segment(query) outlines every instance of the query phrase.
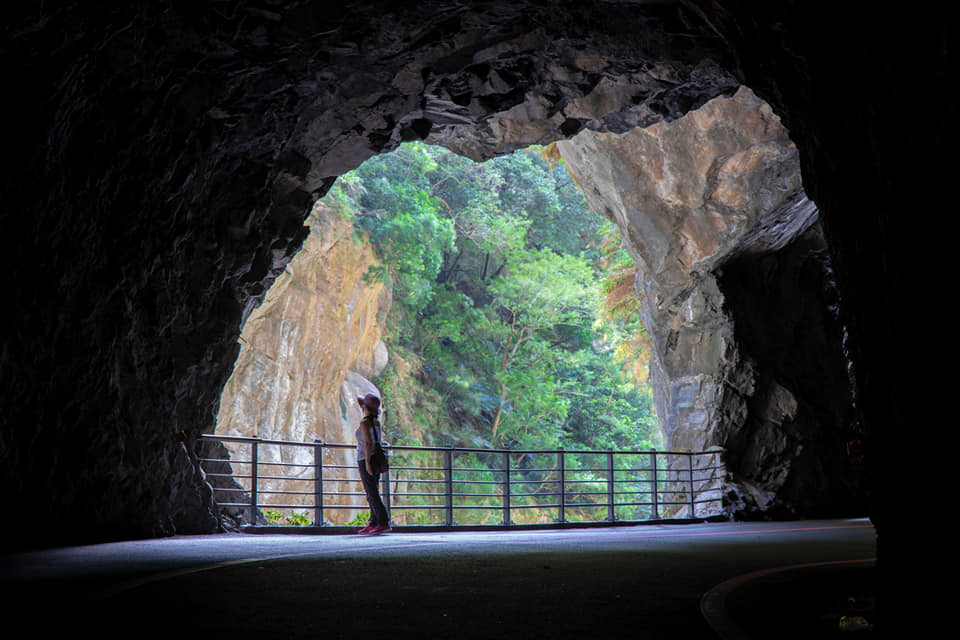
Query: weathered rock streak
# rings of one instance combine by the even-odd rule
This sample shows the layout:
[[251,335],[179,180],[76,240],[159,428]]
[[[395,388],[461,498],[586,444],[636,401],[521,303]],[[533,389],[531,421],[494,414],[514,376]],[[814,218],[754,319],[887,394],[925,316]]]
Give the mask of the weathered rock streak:
[[[740,298],[741,281],[723,277],[725,267],[749,262],[751,256],[777,256],[803,236],[812,244],[803,249],[804,255],[824,253],[814,204],[803,193],[797,151],[771,108],[743,87],[733,97],[718,97],[682,118],[621,134],[585,132],[557,144],[592,208],[618,224],[638,268],[636,287],[642,300],[643,321],[653,340],[650,374],[658,415],[670,449],[704,450],[743,441],[746,432],[755,440],[757,454],[748,463],[737,456],[727,456],[732,508],[741,511],[770,510],[777,499],[788,512],[814,498],[785,490],[799,451],[843,427],[836,419],[850,402],[849,392],[821,400],[767,362],[769,354],[757,351],[738,330],[738,310],[729,297]],[[837,326],[825,302],[829,265],[821,262],[818,278],[808,280],[803,296],[822,324]],[[826,369],[844,369],[838,331],[804,348],[820,350]],[[809,406],[818,402],[828,403],[827,418]],[[790,268],[776,278],[795,280],[797,270]],[[811,321],[801,317],[788,326]],[[850,389],[838,375],[841,388]]]
[[[383,283],[365,279],[369,267],[378,263],[370,243],[355,235],[351,221],[322,203],[316,204],[308,220],[310,234],[303,247],[270,289],[262,305],[252,312],[241,334],[241,352],[224,392],[217,421],[216,434],[303,443],[325,442],[351,443],[361,414],[354,398],[359,394],[378,391],[368,378],[377,375],[386,364],[387,352],[382,337],[382,321],[390,303],[390,293]],[[313,483],[264,480],[258,486],[263,503],[313,504]],[[311,448],[261,445],[259,461],[312,466],[314,453]],[[327,449],[323,463],[350,466],[356,458],[350,449]],[[312,478],[314,469],[307,467],[270,467],[272,476]],[[250,460],[247,445],[226,444],[234,459]],[[269,496],[274,490],[303,491],[308,495],[292,497]],[[345,511],[325,514],[331,521],[344,520]],[[248,475],[247,465],[237,465],[237,475]],[[328,479],[338,476],[336,471],[327,471]]]

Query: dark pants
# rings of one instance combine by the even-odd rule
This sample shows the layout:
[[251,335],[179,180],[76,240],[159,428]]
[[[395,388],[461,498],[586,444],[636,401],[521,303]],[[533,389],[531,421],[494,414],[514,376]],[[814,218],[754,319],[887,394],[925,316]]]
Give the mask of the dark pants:
[[363,485],[368,503],[370,507],[370,519],[369,524],[374,525],[389,525],[389,517],[385,506],[381,498],[379,490],[379,474],[373,475],[369,474],[366,469],[365,461],[359,461],[358,463],[361,481]]

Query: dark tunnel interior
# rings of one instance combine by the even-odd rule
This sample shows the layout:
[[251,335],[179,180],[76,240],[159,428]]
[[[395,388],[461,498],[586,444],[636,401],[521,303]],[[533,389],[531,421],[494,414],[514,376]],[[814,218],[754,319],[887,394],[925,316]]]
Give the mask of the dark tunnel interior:
[[[201,4],[169,1],[107,5],[30,3],[7,8],[0,43],[6,87],[0,102],[8,124],[0,197],[1,265],[5,302],[0,367],[0,479],[7,492],[5,547],[13,549],[217,531],[216,509],[196,459],[199,435],[213,429],[221,391],[233,367],[242,323],[305,240],[304,218],[337,176],[405,140],[426,139],[479,159],[570,136],[584,127],[613,133],[672,119],[744,84],[773,106],[798,147],[804,187],[820,209],[856,379],[857,411],[865,430],[870,517],[878,530],[880,606],[891,628],[915,612],[915,517],[931,513],[944,491],[903,461],[904,443],[942,442],[942,419],[927,421],[938,396],[928,359],[940,350],[930,326],[945,269],[933,263],[949,255],[938,219],[955,209],[950,186],[956,113],[955,38],[939,5],[919,5],[892,12],[818,4],[707,0],[664,2],[367,2],[328,3],[230,0]],[[583,105],[594,88],[627,80],[634,90],[609,91],[607,103]]]

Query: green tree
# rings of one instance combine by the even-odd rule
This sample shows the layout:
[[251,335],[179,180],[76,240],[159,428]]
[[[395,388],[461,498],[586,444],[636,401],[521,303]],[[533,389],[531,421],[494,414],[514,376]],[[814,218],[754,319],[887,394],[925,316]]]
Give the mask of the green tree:
[[393,153],[375,157],[347,176],[337,181],[345,183],[333,196],[342,204],[346,200],[357,209],[356,225],[366,231],[386,266],[386,271],[369,273],[370,277],[389,278],[407,320],[415,318],[429,301],[445,255],[454,249],[455,232],[449,218],[439,215],[440,202],[430,194],[432,186],[429,177],[438,167],[430,150],[426,145],[407,145]]
[[612,224],[592,214],[559,157],[540,147],[477,164],[438,147],[408,142],[395,151],[372,159],[338,180],[329,198],[375,245],[387,268],[370,276],[385,278],[394,289],[392,363],[382,382],[403,395],[410,443],[419,438],[447,438],[474,446],[519,446],[527,448],[642,448],[659,441],[649,391],[636,375],[643,348],[638,302],[631,289],[632,267]]
[[418,314],[430,300],[433,292],[435,280],[443,263],[443,255],[453,249],[455,234],[450,222],[437,216],[436,212],[427,210],[413,213],[399,213],[389,217],[365,216],[361,218],[360,226],[368,230],[370,239],[374,242],[387,266],[394,285],[396,298],[412,316]]
[[488,286],[493,299],[488,307],[491,342],[495,351],[495,376],[499,389],[499,402],[492,426],[494,441],[501,442],[512,434],[515,440],[538,424],[542,438],[553,441],[565,417],[569,401],[557,392],[556,363],[566,357],[566,351],[555,347],[563,327],[585,327],[590,325],[597,304],[594,273],[586,261],[578,256],[558,254],[550,250],[535,250],[511,254],[506,271]]

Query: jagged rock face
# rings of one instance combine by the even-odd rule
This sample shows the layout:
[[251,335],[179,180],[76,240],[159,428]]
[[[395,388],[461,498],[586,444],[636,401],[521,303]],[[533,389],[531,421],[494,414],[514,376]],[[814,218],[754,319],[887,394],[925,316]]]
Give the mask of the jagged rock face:
[[[382,337],[382,322],[390,304],[390,289],[380,282],[366,278],[370,267],[379,264],[369,243],[354,237],[352,221],[319,202],[308,219],[310,234],[303,247],[272,286],[262,305],[253,311],[241,334],[241,349],[234,370],[225,387],[215,429],[216,434],[301,443],[323,442],[350,443],[362,415],[355,397],[379,391],[368,378],[378,375],[386,365],[388,356]],[[312,449],[264,444],[257,453],[260,461],[295,465],[313,465]],[[301,489],[292,481],[263,480],[257,485],[263,496],[273,490],[306,492],[299,500],[288,498],[286,504],[313,504],[313,483]],[[329,449],[324,456],[325,465],[352,466],[355,456],[351,449]],[[271,476],[312,477],[313,467],[272,467]],[[227,441],[226,446],[234,460],[249,460],[248,446]],[[328,514],[331,518],[350,519],[344,510]],[[250,474],[241,468],[235,472],[242,476]]]
[[238,354],[240,329],[308,235],[303,223],[314,201],[338,175],[405,139],[429,137],[477,158],[568,135],[583,127],[616,130],[677,116],[737,84],[718,64],[717,39],[681,5],[638,6],[612,3],[599,12],[577,2],[552,5],[494,2],[472,8],[461,3],[430,2],[404,7],[378,2],[220,7],[160,2],[114,8],[72,5],[18,13],[5,27],[2,54],[19,94],[4,96],[7,117],[18,124],[5,144],[17,165],[3,175],[4,231],[18,242],[2,254],[14,322],[0,357],[3,479],[24,518],[71,523],[71,530],[47,527],[52,536],[74,540],[209,531],[217,526],[208,488],[197,468],[197,436],[213,428],[220,395]]
[[[354,239],[352,224],[328,207],[318,203],[308,221],[311,232],[302,249],[271,288],[263,304],[252,313],[241,334],[241,351],[231,376],[226,385],[217,420],[217,433],[307,442],[317,439],[333,442],[351,442],[355,424],[343,426],[340,391],[350,371],[363,378],[378,375],[386,365],[387,356],[382,338],[382,316],[390,307],[389,291],[382,283],[365,278],[369,267],[378,263],[370,244]],[[355,393],[347,404],[353,409]]]
[[[744,87],[730,98],[718,97],[680,119],[621,134],[584,132],[558,145],[592,208],[618,224],[638,267],[637,286],[643,305],[643,319],[654,346],[649,372],[657,409],[669,448],[687,450],[726,449],[728,499],[736,516],[809,516],[863,512],[863,469],[845,465],[845,443],[857,434],[852,420],[853,390],[842,349],[842,332],[832,300],[835,296],[826,248],[817,223],[817,210],[803,192],[796,148],[769,106]],[[832,484],[834,488],[825,500],[823,490]]]
[[[399,9],[385,3],[129,3],[113,8],[91,3],[9,7],[0,40],[8,90],[0,100],[9,123],[0,220],[6,240],[0,263],[8,309],[0,352],[0,480],[11,498],[7,508],[22,521],[44,523],[44,531],[13,532],[15,545],[210,531],[217,525],[195,454],[198,434],[212,429],[221,391],[237,359],[240,328],[307,237],[302,221],[335,176],[403,139],[428,137],[476,157],[575,134],[579,128],[614,131],[676,118],[744,82],[770,103],[798,144],[805,188],[820,208],[840,286],[875,473],[873,515],[886,532],[904,526],[909,513],[907,469],[896,457],[901,430],[915,421],[913,397],[925,397],[912,339],[930,331],[918,314],[891,313],[931,271],[899,246],[929,246],[923,225],[898,224],[905,212],[950,210],[950,200],[918,210],[916,202],[943,194],[953,146],[939,142],[952,127],[948,71],[956,67],[945,20],[919,4],[901,12],[846,12],[832,5],[701,0],[675,3],[489,2],[476,8],[440,0]],[[777,400],[781,415],[793,404]]]

